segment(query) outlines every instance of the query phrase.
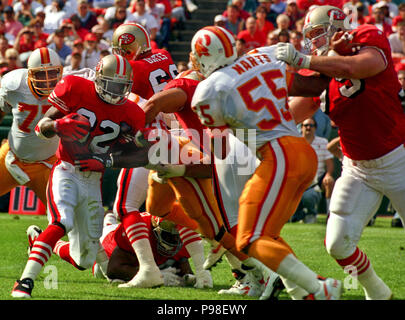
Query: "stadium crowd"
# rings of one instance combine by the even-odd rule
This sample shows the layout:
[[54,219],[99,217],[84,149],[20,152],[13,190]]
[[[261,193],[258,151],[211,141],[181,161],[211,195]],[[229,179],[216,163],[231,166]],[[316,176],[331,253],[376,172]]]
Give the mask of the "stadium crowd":
[[[41,195],[52,212],[52,223],[44,230],[34,227],[27,229],[30,245],[29,259],[22,275],[13,289],[13,297],[31,297],[34,279],[53,252],[78,269],[93,267],[94,275],[122,282],[121,287],[152,287],[162,285],[193,285],[197,288],[212,287],[212,279],[209,271],[222,256],[226,256],[236,280],[235,285],[219,293],[250,295],[264,299],[275,297],[284,286],[293,298],[306,298],[323,299],[316,288],[319,283],[327,283],[328,288],[337,287],[333,279],[312,279],[313,272],[294,258],[288,245],[279,237],[280,252],[286,251],[277,263],[283,277],[274,272],[273,260],[267,257],[248,255],[241,251],[235,224],[220,219],[221,205],[211,189],[211,177],[202,168],[195,176],[191,174],[193,187],[205,196],[206,203],[201,204],[185,189],[187,166],[171,167],[148,182],[148,169],[157,169],[142,163],[133,168],[128,159],[91,157],[87,159],[72,157],[62,143],[51,177],[69,180],[63,170],[80,177],[98,198],[97,188],[74,169],[61,165],[60,161],[69,161],[80,167],[82,171],[102,171],[113,166],[121,169],[118,179],[118,190],[112,202],[102,204],[115,212],[114,229],[106,229],[110,224],[104,221],[103,248],[98,248],[99,242],[90,249],[90,255],[79,262],[72,254],[78,245],[75,241],[65,242],[59,239],[74,227],[68,212],[64,212],[58,199],[64,199],[64,191],[55,184],[50,184],[47,195]],[[81,121],[60,110],[75,112],[77,107],[71,97],[81,94],[79,82],[95,90],[94,97],[99,96],[105,103],[118,104],[119,100],[110,93],[106,94],[97,81],[102,78],[103,64],[111,63],[111,56],[119,53],[124,64],[127,58],[132,67],[145,68],[140,60],[150,58],[149,50],[176,67],[167,69],[163,83],[171,81],[163,90],[162,83],[151,91],[142,87],[142,78],[136,79],[125,89],[138,94],[137,102],[144,100],[145,119],[123,118],[126,113],[114,115],[121,131],[125,130],[121,123],[126,120],[136,132],[144,127],[166,127],[168,120],[154,117],[159,113],[176,113],[177,120],[183,128],[200,129],[183,107],[190,104],[201,76],[193,70],[196,61],[172,61],[170,55],[171,48],[169,42],[174,36],[174,30],[180,30],[198,9],[198,1],[140,0],[61,0],[43,1],[22,0],[1,2],[0,37],[0,79],[7,79],[7,74],[19,69],[31,68],[32,57],[47,48],[51,56],[56,53],[65,74],[79,73],[86,68],[96,73],[94,83],[70,78],[47,93],[52,106],[35,128],[36,134],[48,138],[61,137],[61,141],[71,134],[77,134],[77,140],[87,139],[86,131],[71,131],[70,122]],[[215,16],[212,25],[225,28],[236,42],[237,56],[242,58],[248,51],[281,43],[288,43],[303,56],[311,55],[311,42],[305,42],[303,31],[307,14],[319,6],[331,5],[341,9],[349,16],[352,30],[363,24],[375,25],[381,34],[389,40],[393,62],[400,84],[405,87],[405,4],[388,1],[326,0],[230,0],[225,11]],[[312,117],[303,119],[298,126],[301,134],[316,152],[318,168],[307,167],[314,175],[301,184],[307,187],[302,199],[296,199],[298,208],[288,221],[315,222],[323,193],[325,208],[327,214],[335,182],[333,157],[339,158],[336,146],[327,144],[332,140],[331,131],[336,125],[319,109]],[[125,46],[125,39],[114,45],[118,32],[133,24],[143,35],[148,50],[131,52]],[[287,70],[318,79],[319,71],[310,71],[287,58]],[[310,98],[303,98],[309,109],[325,105],[325,96],[313,94]],[[297,279],[287,270],[294,269],[280,264],[287,260],[314,281]],[[141,221],[137,215],[142,211],[174,221],[174,226],[149,217]],[[173,265],[191,257],[197,273],[194,277],[189,265],[181,267],[179,273]],[[183,245],[185,249],[171,266],[163,257],[171,250],[170,257],[177,255]],[[143,179],[149,189],[148,194],[132,184],[135,179]],[[206,260],[201,243],[203,237],[210,243],[212,249]],[[145,142],[146,132],[143,137],[136,136],[136,147],[152,147]],[[154,199],[171,194],[166,208]],[[288,98],[291,105],[305,102],[292,95]],[[181,72],[193,74],[187,80],[175,78]],[[135,228],[144,228],[144,235],[135,234]],[[128,261],[138,266],[134,269],[127,269]],[[45,257],[34,257],[39,251],[45,251]],[[80,127],[89,129],[90,124],[81,122]],[[292,86],[292,92],[301,93],[300,88]],[[125,110],[130,108],[132,102],[124,102]],[[160,237],[166,231],[167,240]],[[299,290],[294,283],[303,284]],[[178,92],[178,88],[184,89],[183,95]],[[83,201],[69,198],[69,202]],[[155,183],[162,178],[166,183]],[[201,111],[200,118],[208,115]],[[209,115],[213,123],[216,117]],[[90,178],[97,180],[100,174]],[[157,241],[148,241],[155,236]],[[254,248],[255,254],[261,250]]]

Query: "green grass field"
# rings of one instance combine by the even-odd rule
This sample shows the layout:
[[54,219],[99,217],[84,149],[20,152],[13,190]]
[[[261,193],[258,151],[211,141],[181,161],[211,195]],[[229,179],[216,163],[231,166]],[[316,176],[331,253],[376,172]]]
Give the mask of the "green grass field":
[[[247,300],[252,298],[216,294],[218,290],[230,287],[234,282],[229,266],[224,260],[212,269],[214,284],[214,289],[174,288],[163,287],[154,289],[120,289],[104,280],[93,278],[90,270],[79,271],[56,256],[52,256],[36,281],[32,298],[40,300],[140,300]],[[378,274],[383,278],[393,291],[395,299],[405,300],[405,278],[403,274],[405,267],[405,236],[403,228],[390,228],[391,218],[378,217],[375,226],[366,228],[359,245],[367,254]],[[42,216],[13,216],[6,214],[0,214],[0,300],[11,300],[10,293],[15,280],[19,278],[27,260],[27,242],[25,231],[29,225],[36,224],[45,229],[47,223],[46,218]],[[300,224],[287,224],[283,230],[282,235],[295,251],[298,257],[315,271],[324,276],[334,277],[343,281],[349,281],[348,275],[344,273],[334,260],[327,255],[323,245],[325,229],[325,216],[320,216],[317,224],[310,225]],[[363,292],[359,284],[357,289],[345,290],[342,299],[347,300],[364,300]],[[50,277],[57,278],[57,288],[48,286]],[[279,299],[284,300],[289,299],[286,293],[282,292]]]

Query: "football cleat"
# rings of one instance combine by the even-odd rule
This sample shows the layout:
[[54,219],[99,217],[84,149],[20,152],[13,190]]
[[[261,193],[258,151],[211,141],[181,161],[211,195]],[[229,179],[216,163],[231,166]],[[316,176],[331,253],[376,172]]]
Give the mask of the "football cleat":
[[262,294],[259,299],[260,300],[277,300],[279,295],[281,291],[285,289],[285,287],[280,277],[277,273],[272,272],[265,282],[265,288]]
[[159,269],[157,267],[157,270],[153,269],[154,270],[144,270],[140,271],[135,275],[133,279],[126,283],[118,285],[119,288],[152,288],[162,286],[164,285],[164,281],[163,276]]
[[232,287],[228,289],[222,289],[218,291],[218,294],[244,295],[251,297],[260,297],[263,291],[263,285],[254,279],[250,274],[251,273],[247,273],[243,278],[238,280],[238,278]]
[[342,283],[340,280],[338,280],[330,278],[325,278],[327,279],[320,279],[318,280],[320,284],[320,289],[315,293],[309,294],[306,298],[305,296],[305,300],[339,300],[341,296],[343,290]]
[[30,254],[34,243],[38,237],[42,232],[42,229],[39,227],[35,225],[32,225],[27,228],[26,232],[28,239],[28,244],[29,244],[27,252],[29,256]]
[[21,280],[17,280],[14,285],[11,295],[12,297],[17,298],[24,298],[28,299],[31,298],[31,293],[33,289],[34,285],[34,281],[29,278],[25,278]]
[[204,269],[209,270],[213,267],[220,261],[221,261],[222,257],[227,251],[221,244],[217,244],[219,245],[215,248],[212,248],[207,257],[203,265],[203,267]]

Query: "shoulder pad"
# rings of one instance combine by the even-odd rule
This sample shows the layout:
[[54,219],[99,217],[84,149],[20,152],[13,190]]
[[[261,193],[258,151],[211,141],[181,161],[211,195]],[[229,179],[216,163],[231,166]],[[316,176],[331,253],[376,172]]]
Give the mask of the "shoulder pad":
[[27,75],[27,69],[17,69],[10,72],[5,75],[4,76],[1,81],[1,85],[5,90],[9,91],[13,91],[17,90],[20,86],[22,81],[26,79]]
[[195,70],[187,70],[179,74],[176,78],[185,78],[194,80],[199,81],[201,81],[205,79],[203,75],[199,72]]

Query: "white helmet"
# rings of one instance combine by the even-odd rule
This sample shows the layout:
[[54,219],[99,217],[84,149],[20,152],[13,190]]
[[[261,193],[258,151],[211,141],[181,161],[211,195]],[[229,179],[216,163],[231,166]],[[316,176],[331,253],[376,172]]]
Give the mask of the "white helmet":
[[217,69],[228,65],[234,62],[237,58],[235,39],[231,33],[224,28],[216,26],[209,26],[201,29],[195,34],[192,40],[191,47],[192,52],[191,56],[196,68],[206,77],[207,77]]
[[38,95],[47,96],[52,92],[57,83],[62,77],[63,67],[60,61],[58,54],[53,50],[46,47],[42,47],[33,51],[29,57],[27,64],[28,70],[28,83],[32,91]]
[[349,19],[342,10],[333,6],[325,5],[323,6],[318,6],[308,12],[305,18],[305,22],[303,32],[305,47],[311,52],[317,55],[325,55],[329,50],[330,40],[335,33],[340,30],[344,31],[350,29]]
[[96,68],[96,72],[95,87],[96,91],[102,100],[110,104],[122,104],[126,102],[132,88],[133,71],[131,66],[127,59],[119,55],[112,54],[106,56],[100,60]]

